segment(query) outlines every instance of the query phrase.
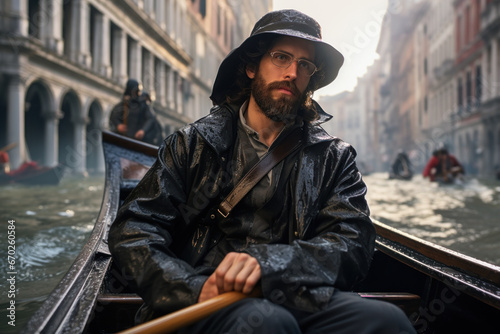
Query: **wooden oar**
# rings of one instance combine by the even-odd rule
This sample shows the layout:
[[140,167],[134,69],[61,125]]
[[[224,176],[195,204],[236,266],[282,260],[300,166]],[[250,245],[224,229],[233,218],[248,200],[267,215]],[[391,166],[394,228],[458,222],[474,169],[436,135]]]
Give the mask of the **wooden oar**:
[[11,143],[1,148],[0,147],[0,152],[5,151],[7,151],[17,146],[17,144],[18,143],[15,142]]
[[215,297],[200,303],[195,304],[175,312],[120,332],[119,334],[150,334],[171,333],[196,322],[240,300],[251,297],[257,297],[261,296],[261,292],[260,288],[256,288],[249,294],[244,294],[240,292],[228,292]]

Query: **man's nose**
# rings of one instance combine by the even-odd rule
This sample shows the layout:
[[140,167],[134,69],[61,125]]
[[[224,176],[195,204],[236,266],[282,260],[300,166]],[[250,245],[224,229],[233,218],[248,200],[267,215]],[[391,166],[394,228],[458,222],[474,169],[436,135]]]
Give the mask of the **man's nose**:
[[295,59],[285,70],[285,77],[289,79],[293,80],[297,78],[298,63]]

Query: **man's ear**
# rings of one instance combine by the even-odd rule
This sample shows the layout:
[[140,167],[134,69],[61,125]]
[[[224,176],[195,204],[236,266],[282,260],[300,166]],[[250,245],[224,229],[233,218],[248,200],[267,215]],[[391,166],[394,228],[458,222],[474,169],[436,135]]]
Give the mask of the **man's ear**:
[[253,65],[247,65],[246,68],[246,72],[247,76],[251,79],[254,79],[255,77],[256,72],[255,68],[256,66],[252,64]]

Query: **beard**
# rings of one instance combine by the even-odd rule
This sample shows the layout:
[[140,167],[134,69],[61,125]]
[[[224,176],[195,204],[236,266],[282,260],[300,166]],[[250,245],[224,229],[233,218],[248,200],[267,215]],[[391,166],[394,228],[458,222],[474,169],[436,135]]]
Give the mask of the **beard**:
[[[272,82],[267,85],[265,81],[258,72],[251,85],[252,94],[257,104],[266,117],[276,122],[291,123],[295,121],[299,108],[304,105],[307,98],[307,93],[305,92],[301,93],[293,82],[285,81]],[[290,89],[294,96],[283,95],[276,99],[272,97],[272,90],[282,88]]]

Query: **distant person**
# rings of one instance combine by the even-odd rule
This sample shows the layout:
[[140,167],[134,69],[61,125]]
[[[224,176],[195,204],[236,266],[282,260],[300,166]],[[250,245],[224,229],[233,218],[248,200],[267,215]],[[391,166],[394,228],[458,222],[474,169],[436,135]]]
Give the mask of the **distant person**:
[[153,145],[158,146],[162,143],[163,139],[164,139],[162,126],[157,117],[156,112],[152,104],[153,102],[151,96],[147,91],[143,91],[141,95],[141,99],[149,106],[150,106],[151,116],[153,119],[153,121],[149,131],[146,132],[143,141]]
[[402,150],[400,150],[397,155],[391,167],[390,178],[407,179],[412,179],[413,173],[410,160],[407,154]]
[[142,86],[140,82],[134,79],[129,79],[126,84],[124,94],[121,102],[115,105],[111,113],[109,121],[110,131],[138,140],[143,140],[146,134],[151,128],[153,126],[154,118],[149,105],[142,99],[140,97]]
[[433,157],[429,161],[425,167],[423,173],[424,178],[429,177],[430,181],[436,181],[448,183],[452,182],[456,179],[462,179],[465,172],[463,166],[459,163],[457,159],[454,155],[450,154],[446,148],[440,148],[433,153]]

